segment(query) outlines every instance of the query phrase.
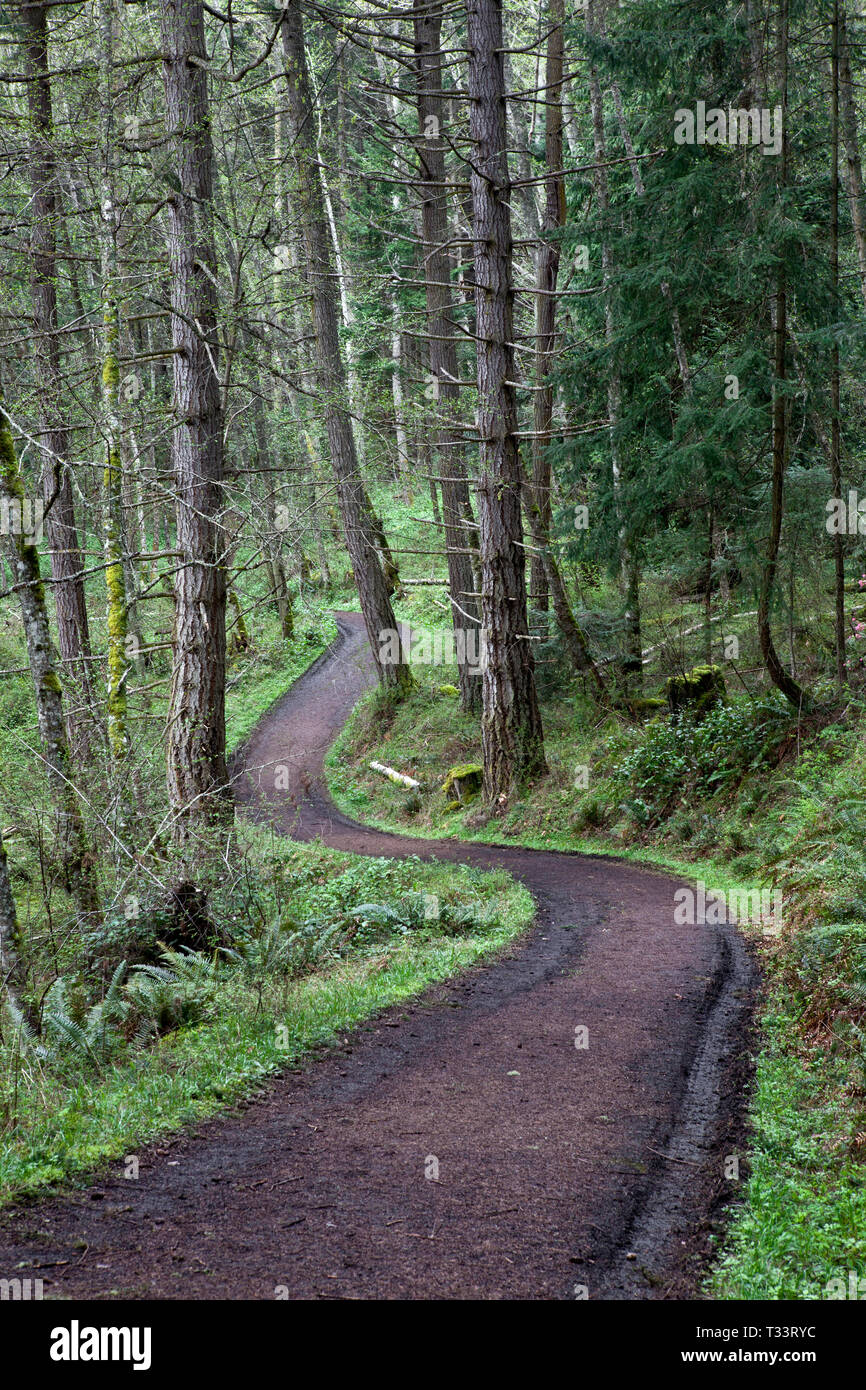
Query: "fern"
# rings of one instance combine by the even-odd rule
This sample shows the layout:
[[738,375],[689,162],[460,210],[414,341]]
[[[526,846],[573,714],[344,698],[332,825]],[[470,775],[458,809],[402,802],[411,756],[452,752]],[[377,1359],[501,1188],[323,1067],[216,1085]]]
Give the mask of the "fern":
[[136,1014],[136,1038],[146,1038],[197,1022],[204,1018],[215,995],[219,980],[218,959],[186,948],[176,950],[163,946],[162,955],[167,964],[162,966],[149,964],[136,966],[124,993]]
[[60,1040],[65,1040],[69,1048],[83,1057],[93,1061],[97,1060],[88,1040],[85,1030],[71,1018],[65,1015],[51,1011],[46,1011],[44,1018],[49,1031],[59,1034]]
[[125,985],[126,962],[121,962],[114,971],[103,999],[91,1007],[80,1020],[73,1016],[65,980],[59,979],[53,984],[47,997],[44,1018],[46,1031],[52,1042],[55,1061],[71,1054],[97,1065],[109,1058],[130,1039],[135,1047],[142,1047],[163,1033],[202,1020],[216,993],[219,981],[218,959],[184,948],[178,950],[162,947],[163,965],[137,965]]
[[82,1058],[98,1064],[120,1041],[117,1026],[125,1015],[125,1003],[120,994],[121,982],[126,969],[126,963],[122,961],[115,970],[104,998],[88,1010],[80,1023],[73,1015],[70,1006],[65,982],[61,979],[54,982],[47,996],[44,1023],[49,1038],[53,1037],[55,1054],[70,1051]]

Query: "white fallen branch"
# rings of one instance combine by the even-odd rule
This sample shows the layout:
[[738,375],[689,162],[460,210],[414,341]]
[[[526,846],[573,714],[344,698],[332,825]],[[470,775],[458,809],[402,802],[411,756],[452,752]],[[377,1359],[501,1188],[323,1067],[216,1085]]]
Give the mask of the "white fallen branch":
[[414,790],[420,790],[421,785],[420,781],[399,772],[385,765],[375,761],[371,761],[369,765],[371,769],[380,773],[387,777],[390,781]]
[[[671,638],[683,637],[695,633],[706,626],[706,621],[702,620],[701,622],[678,632],[672,631],[663,641],[644,649],[642,653],[642,664],[649,664],[651,654],[659,650]],[[756,610],[750,610],[735,614],[721,614],[710,616],[709,623],[715,623],[722,621],[732,622],[739,619],[758,615]]]

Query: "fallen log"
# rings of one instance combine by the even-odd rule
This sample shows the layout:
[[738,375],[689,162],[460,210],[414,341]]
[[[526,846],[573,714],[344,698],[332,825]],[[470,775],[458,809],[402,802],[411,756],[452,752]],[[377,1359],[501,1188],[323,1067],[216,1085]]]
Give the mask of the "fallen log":
[[385,765],[375,761],[371,761],[369,765],[371,769],[376,771],[387,777],[390,781],[414,790],[420,790],[421,785],[420,781],[409,776],[401,773]]

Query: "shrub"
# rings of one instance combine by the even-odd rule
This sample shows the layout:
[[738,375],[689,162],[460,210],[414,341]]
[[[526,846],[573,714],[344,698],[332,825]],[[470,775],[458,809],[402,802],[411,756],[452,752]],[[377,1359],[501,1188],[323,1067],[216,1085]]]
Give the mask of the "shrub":
[[644,731],[642,742],[616,765],[615,774],[633,795],[630,809],[641,820],[644,806],[649,810],[650,820],[662,817],[676,792],[692,791],[701,797],[713,794],[765,760],[789,727],[793,716],[782,695],[774,695],[753,703],[743,700],[714,706],[698,720],[687,711],[672,714],[668,720],[653,721]]

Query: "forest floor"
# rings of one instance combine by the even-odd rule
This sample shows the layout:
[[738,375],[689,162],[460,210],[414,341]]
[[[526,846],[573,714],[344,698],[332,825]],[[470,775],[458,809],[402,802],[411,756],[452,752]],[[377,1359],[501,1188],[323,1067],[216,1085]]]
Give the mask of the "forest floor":
[[240,794],[250,816],[300,840],[316,839],[357,854],[426,857],[507,870],[530,889],[539,908],[535,926],[494,964],[481,965],[346,1034],[340,1044],[268,1085],[264,1100],[141,1152],[139,1181],[126,1182],[122,1165],[73,1195],[17,1205],[0,1217],[0,1265],[44,1278],[46,1297],[137,1298],[411,1297],[680,1298],[697,1296],[720,1214],[733,1195],[724,1177],[725,1158],[743,1149],[743,1111],[755,971],[743,938],[731,927],[673,927],[674,878],[610,859],[521,848],[406,838],[363,827],[337,812],[324,789],[323,761],[327,748],[374,674],[360,616],[339,615],[340,639],[265,716],[246,745]]

